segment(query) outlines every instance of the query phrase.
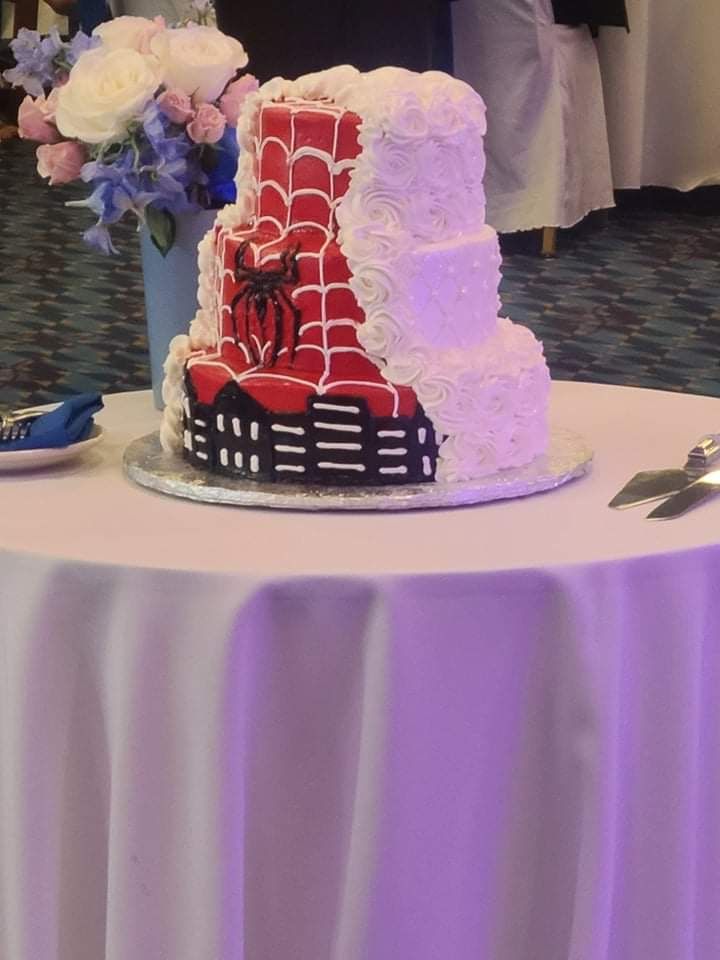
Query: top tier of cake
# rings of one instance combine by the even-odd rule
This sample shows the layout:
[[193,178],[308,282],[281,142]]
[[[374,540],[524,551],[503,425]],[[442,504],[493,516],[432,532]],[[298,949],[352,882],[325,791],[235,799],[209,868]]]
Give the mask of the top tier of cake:
[[465,349],[481,345],[494,333],[497,323],[500,256],[495,232],[485,224],[483,135],[485,123],[483,103],[467,85],[437,72],[420,75],[390,68],[363,75],[350,68],[340,68],[312,77],[267,83],[242,117],[238,135],[243,148],[238,176],[238,204],[220,215],[226,226],[244,231],[249,226],[272,234],[313,225],[333,233],[339,225],[338,240],[351,268],[353,289],[362,307],[378,306],[374,298],[386,289],[392,302],[382,323],[365,324],[359,338],[370,354],[385,363],[387,339],[411,330],[414,343],[428,349]]
[[291,101],[283,104],[265,104],[259,113],[254,147],[257,167],[257,204],[254,218],[255,226],[264,230],[284,232],[291,228],[316,228],[328,233],[335,231],[334,208],[348,190],[351,172],[361,148],[358,140],[359,116],[329,104]]

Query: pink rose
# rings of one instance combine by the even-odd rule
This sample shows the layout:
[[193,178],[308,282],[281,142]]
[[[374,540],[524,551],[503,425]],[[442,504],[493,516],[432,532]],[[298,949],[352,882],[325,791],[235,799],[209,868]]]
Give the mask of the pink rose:
[[84,146],[71,140],[51,145],[44,145],[37,148],[36,154],[38,163],[37,168],[40,177],[49,177],[49,184],[53,186],[67,183],[78,178],[82,168],[88,159]]
[[258,89],[260,82],[251,74],[247,74],[229,85],[219,102],[220,109],[230,126],[237,126],[239,116],[242,105],[248,95]]
[[187,126],[187,132],[190,138],[196,143],[217,143],[223,135],[226,125],[225,117],[215,106],[203,102],[198,108],[194,118]]
[[54,114],[54,101],[39,97],[35,99],[26,95],[19,108],[18,115],[18,125],[20,137],[46,144],[54,144],[59,142],[62,138],[52,121]]
[[192,119],[195,114],[190,97],[181,90],[175,89],[164,91],[157,100],[158,107],[164,115],[174,123],[183,124]]

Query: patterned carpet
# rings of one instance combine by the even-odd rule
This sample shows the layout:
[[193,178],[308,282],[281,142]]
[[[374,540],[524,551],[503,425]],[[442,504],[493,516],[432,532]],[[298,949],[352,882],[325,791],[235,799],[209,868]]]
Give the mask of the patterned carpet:
[[[627,197],[618,210],[561,234],[557,259],[542,260],[533,247],[538,238],[529,236],[504,239],[503,299],[508,316],[529,326],[543,339],[554,378],[600,381],[720,395],[720,204],[711,190],[683,199],[669,192],[646,191]],[[149,378],[143,322],[144,306],[137,237],[131,224],[122,225],[115,240],[122,256],[106,258],[84,247],[80,233],[93,221],[90,212],[66,207],[64,201],[84,196],[82,187],[47,188],[35,173],[32,146],[18,140],[0,144],[0,405],[24,405],[50,401],[80,390],[121,391],[147,387]]]

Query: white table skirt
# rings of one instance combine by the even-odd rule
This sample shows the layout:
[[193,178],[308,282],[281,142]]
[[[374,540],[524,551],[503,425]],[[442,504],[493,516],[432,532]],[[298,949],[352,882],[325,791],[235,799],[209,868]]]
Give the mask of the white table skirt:
[[587,28],[555,25],[550,0],[461,0],[452,4],[456,75],[470,83],[486,101],[489,125],[485,142],[487,161],[485,180],[488,222],[502,233],[547,226],[570,227],[592,210],[614,206],[602,86],[596,48]]
[[720,955],[720,748],[716,734],[720,720],[719,500],[674,523],[652,524],[636,512],[614,513],[603,506],[627,475],[640,467],[680,463],[688,445],[720,420],[720,400],[580,384],[555,385],[555,419],[584,432],[598,453],[594,474],[559,491],[511,503],[419,514],[313,516],[197,505],[147,493],[122,479],[118,461],[124,444],[156,422],[147,394],[108,398],[105,444],[86,463],[51,474],[0,479],[0,956],[13,960],[445,960],[702,960]]
[[687,190],[706,185],[720,184],[720,121],[717,114],[720,97],[720,4],[715,0],[627,0],[631,34],[615,30],[601,31],[599,50],[607,116],[614,185],[618,189],[655,185]]

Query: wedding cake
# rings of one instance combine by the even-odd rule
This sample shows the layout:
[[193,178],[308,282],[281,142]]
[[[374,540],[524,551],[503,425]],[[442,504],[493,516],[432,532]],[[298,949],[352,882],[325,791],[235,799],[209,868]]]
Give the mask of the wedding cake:
[[540,344],[528,329],[499,316],[500,259],[497,235],[486,223],[483,187],[485,112],[481,98],[465,83],[437,71],[419,74],[388,67],[364,75],[349,66],[292,80],[273,79],[247,100],[237,129],[241,146],[237,203],[225,208],[200,246],[199,309],[187,335],[174,339],[166,365],[161,443],[202,469],[268,482],[377,485],[468,480],[526,464],[546,450],[549,376]]

